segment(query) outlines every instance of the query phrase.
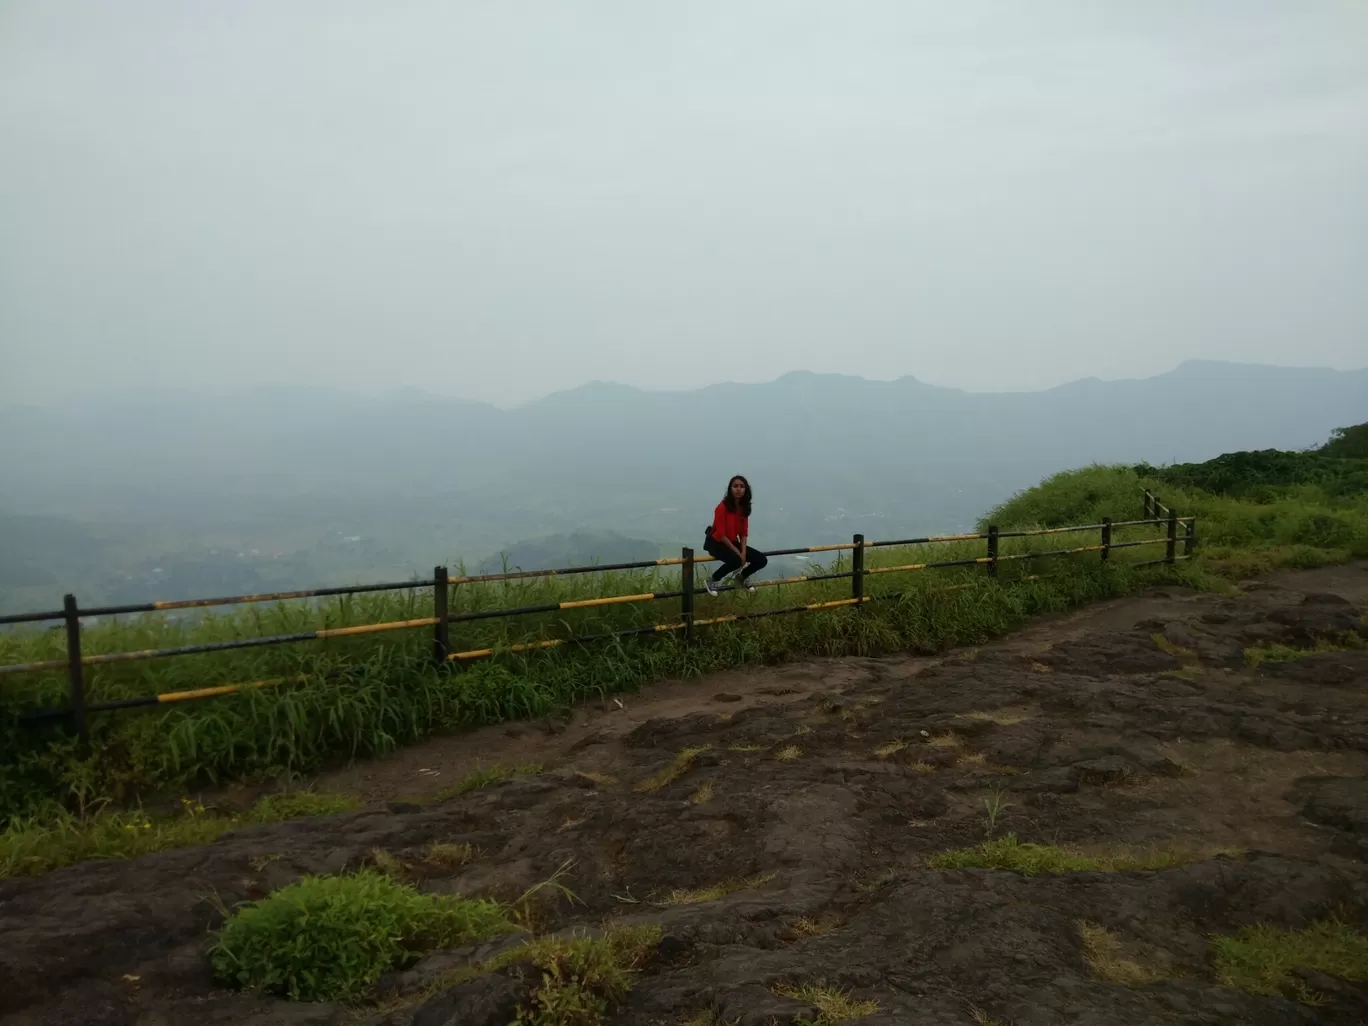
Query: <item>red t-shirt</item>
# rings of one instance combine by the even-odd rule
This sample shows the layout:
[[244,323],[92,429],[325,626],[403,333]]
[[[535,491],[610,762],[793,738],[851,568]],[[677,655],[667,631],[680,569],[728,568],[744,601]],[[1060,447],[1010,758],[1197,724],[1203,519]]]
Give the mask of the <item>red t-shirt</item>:
[[748,518],[738,510],[734,512],[727,509],[725,502],[720,502],[715,509],[713,525],[713,536],[720,540],[729,540],[737,544],[748,536]]

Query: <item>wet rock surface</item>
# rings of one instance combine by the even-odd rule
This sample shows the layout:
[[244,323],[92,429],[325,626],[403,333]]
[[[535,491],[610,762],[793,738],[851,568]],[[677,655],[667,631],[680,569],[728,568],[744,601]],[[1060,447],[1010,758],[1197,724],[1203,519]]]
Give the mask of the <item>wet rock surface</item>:
[[[1351,645],[1363,637],[1368,573],[1359,567],[1278,577],[1236,596],[1198,595],[1171,588],[1036,625],[1000,643],[936,658],[843,659],[747,670],[639,696],[551,732],[501,729],[482,751],[512,765],[534,753],[548,768],[442,802],[379,801],[368,811],[240,830],[212,844],[128,861],[84,863],[36,878],[0,880],[0,1023],[140,1026],[509,1023],[530,992],[529,974],[504,970],[441,989],[442,974],[498,955],[509,940],[434,955],[383,978],[375,1011],[292,1003],[221,990],[204,957],[220,906],[262,896],[304,874],[353,870],[382,850],[406,863],[421,890],[512,898],[571,862],[562,880],[579,900],[555,905],[547,929],[598,929],[607,921],[658,924],[662,942],[611,1022],[635,1025],[679,1023],[708,1010],[726,1023],[810,1022],[818,1012],[802,988],[824,985],[878,1005],[858,1022],[964,1026],[990,1019],[1005,1026],[1224,1024],[1355,1026],[1368,1018],[1364,986],[1304,969],[1297,978],[1318,1004],[1224,987],[1215,972],[1212,936],[1261,923],[1296,929],[1333,913],[1368,932],[1368,659]],[[931,855],[1007,834],[1091,853],[1185,852],[1172,868],[1032,876],[997,870],[931,870]],[[1116,983],[1089,953],[1084,924],[1112,937],[1143,978]],[[471,844],[478,856],[456,869],[427,865],[420,854],[432,843]],[[417,762],[445,767],[439,745],[350,773],[382,776]],[[637,788],[688,748],[701,748],[676,777],[653,792]],[[1304,657],[1251,665],[1248,648],[1322,649]]]

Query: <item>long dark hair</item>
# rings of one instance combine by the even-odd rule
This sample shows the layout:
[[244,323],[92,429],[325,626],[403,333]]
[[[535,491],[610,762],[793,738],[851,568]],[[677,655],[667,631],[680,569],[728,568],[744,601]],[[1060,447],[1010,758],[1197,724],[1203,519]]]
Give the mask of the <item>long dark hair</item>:
[[740,511],[748,518],[751,514],[752,510],[753,494],[748,479],[742,475],[735,475],[729,480],[723,501],[723,505],[731,512],[737,512],[738,505],[732,494],[731,485],[738,480],[742,482],[745,487],[745,492],[740,504]]

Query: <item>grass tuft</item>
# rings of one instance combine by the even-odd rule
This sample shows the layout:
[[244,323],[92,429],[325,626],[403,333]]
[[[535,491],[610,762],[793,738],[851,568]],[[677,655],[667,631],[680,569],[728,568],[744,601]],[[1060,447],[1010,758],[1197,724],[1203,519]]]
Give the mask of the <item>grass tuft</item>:
[[528,962],[541,971],[542,979],[529,1004],[520,1008],[511,1026],[598,1026],[622,999],[632,985],[633,977],[655,952],[662,934],[657,926],[636,926],[612,929],[600,938],[578,937],[552,937],[535,940],[508,953],[501,961],[505,964]]
[[788,745],[779,749],[775,754],[775,758],[780,761],[792,761],[801,757],[803,753],[801,747],[794,745]]
[[1214,937],[1216,975],[1224,985],[1252,993],[1267,995],[1289,993],[1304,1003],[1315,1004],[1320,998],[1292,977],[1292,970],[1299,967],[1313,970],[1357,982],[1368,980],[1368,939],[1337,919],[1326,919],[1299,930],[1285,930],[1266,925],[1248,927],[1231,936]]
[[646,794],[658,792],[685,774],[692,766],[698,755],[710,749],[710,745],[702,745],[683,748],[668,765],[658,772],[640,781],[634,788],[636,792]]
[[1171,641],[1162,634],[1156,633],[1151,635],[1151,639],[1160,650],[1185,662],[1197,662],[1199,657],[1194,651]]
[[908,747],[908,743],[904,741],[895,739],[880,746],[874,750],[874,754],[881,759],[885,759],[903,750]]
[[792,998],[816,1006],[819,1015],[809,1026],[833,1026],[844,1021],[876,1014],[880,1009],[877,1001],[857,999],[850,992],[836,989],[820,983],[794,987],[783,985],[773,988],[777,996]]
[[350,876],[308,876],[259,901],[247,903],[230,913],[209,953],[215,975],[226,984],[307,1001],[348,999],[362,995],[388,969],[408,964],[428,952],[510,932],[513,928],[498,903],[447,896],[426,896],[380,872],[363,871]]
[[691,795],[689,799],[690,804],[695,805],[701,805],[711,801],[714,796],[714,786],[712,782],[708,781],[700,785]]
[[1008,870],[1027,876],[1093,871],[1114,872],[1134,870],[1161,870],[1185,865],[1214,853],[1195,854],[1175,851],[1154,851],[1141,854],[1119,853],[1107,855],[1091,855],[1079,853],[1059,846],[1020,842],[1012,832],[1000,838],[989,840],[975,847],[945,851],[932,856],[927,862],[932,869],[946,870],[970,868]]
[[744,879],[736,878],[724,881],[707,887],[695,889],[677,889],[670,891],[659,903],[666,906],[697,904],[714,901],[735,893],[760,887],[773,880],[776,874],[772,873],[763,873]]
[[506,767],[499,765],[476,769],[459,781],[437,792],[434,800],[441,801],[448,800],[517,776],[528,775],[536,775],[542,772],[543,767],[537,764],[529,764],[515,767]]
[[1076,925],[1083,945],[1085,960],[1094,974],[1103,980],[1126,986],[1139,986],[1161,978],[1162,974],[1153,968],[1126,957],[1120,940],[1117,936],[1096,923],[1081,921]]
[[423,859],[426,864],[444,869],[455,869],[460,868],[475,860],[477,854],[472,844],[466,843],[458,844],[434,842],[427,847]]
[[1297,648],[1285,645],[1255,646],[1247,648],[1243,652],[1245,664],[1252,669],[1266,663],[1290,662],[1319,654],[1362,650],[1365,646],[1364,639],[1352,633],[1336,639],[1320,638],[1312,648]]

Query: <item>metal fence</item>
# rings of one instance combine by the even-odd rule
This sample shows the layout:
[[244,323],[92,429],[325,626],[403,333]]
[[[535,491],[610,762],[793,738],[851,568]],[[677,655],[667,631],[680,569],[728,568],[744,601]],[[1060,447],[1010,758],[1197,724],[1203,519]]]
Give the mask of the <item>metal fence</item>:
[[[1195,517],[1181,517],[1146,489],[1143,518],[1027,531],[1001,531],[994,525],[982,533],[871,541],[856,533],[851,542],[767,551],[769,557],[850,551],[850,570],[750,582],[757,588],[842,579],[851,580],[850,598],[704,618],[695,617],[695,597],[706,590],[695,585],[695,567],[717,561],[685,547],[678,558],[467,576],[450,576],[447,566],[436,566],[431,579],[198,599],[81,607],[73,594],[66,594],[62,609],[0,616],[0,625],[64,622],[67,658],[0,665],[0,676],[66,669],[70,699],[66,707],[28,711],[21,719],[32,722],[69,717],[82,738],[87,737],[87,714],[206,699],[308,680],[305,674],[100,702],[86,701],[84,667],[427,628],[432,628],[432,662],[439,667],[458,665],[506,652],[517,653],[647,635],[678,634],[688,643],[700,627],[899,599],[901,591],[867,596],[864,583],[869,576],[983,565],[989,579],[997,579],[1000,565],[1020,560],[1098,552],[1105,563],[1116,549],[1165,544],[1164,556],[1131,565],[1171,564],[1191,556],[1196,544]],[[82,652],[82,620],[89,617],[160,612],[413,589],[432,588],[433,616],[157,649],[88,654]],[[450,649],[449,624],[595,607],[651,602],[680,599],[678,620],[607,632],[461,651]],[[492,610],[449,613],[453,589],[472,584],[618,571],[648,570],[680,566],[680,588]],[[864,554],[870,549],[970,542],[986,542],[984,556],[866,568]],[[1083,533],[1100,532],[1098,544],[1000,555],[1000,540]],[[1166,530],[1157,538],[1112,542],[1114,529],[1155,525]],[[973,583],[952,586],[948,591],[968,587]],[[1039,580],[1040,574],[1018,580]]]

